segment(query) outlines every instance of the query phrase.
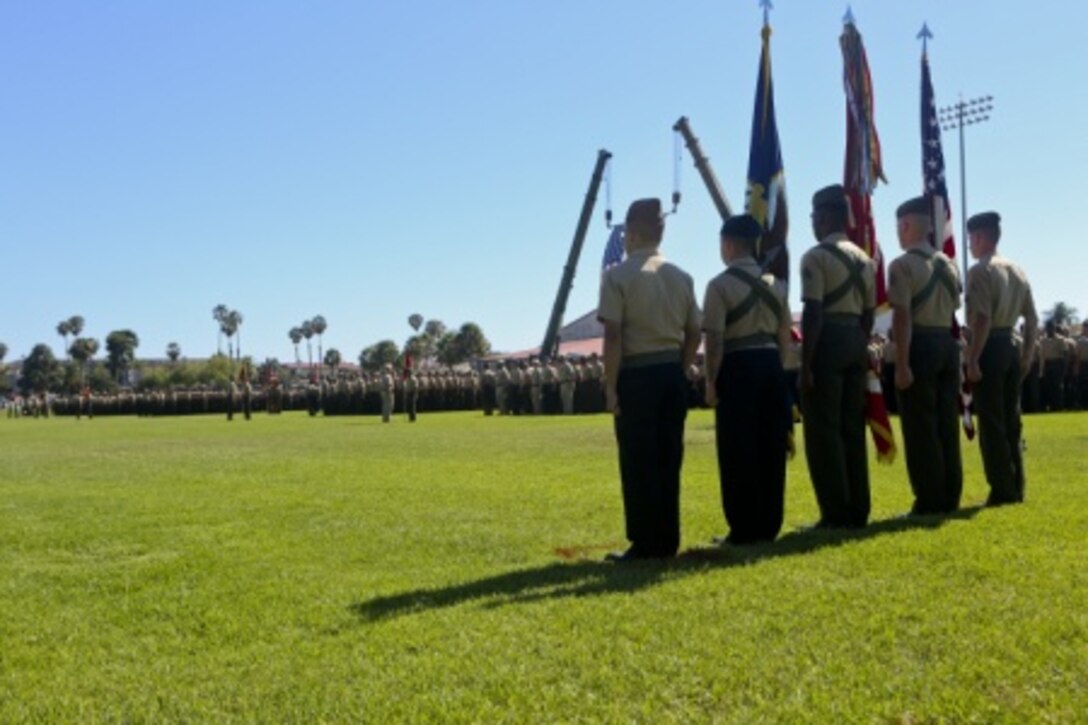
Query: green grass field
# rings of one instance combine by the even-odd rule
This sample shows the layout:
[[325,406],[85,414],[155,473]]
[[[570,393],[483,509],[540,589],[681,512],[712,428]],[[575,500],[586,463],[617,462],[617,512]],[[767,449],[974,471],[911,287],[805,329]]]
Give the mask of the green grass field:
[[[706,542],[723,533],[710,414],[697,412],[689,421],[682,513],[686,554],[676,562],[615,568],[596,561],[624,543],[615,451],[609,419],[492,419],[457,413],[383,426],[374,419],[315,419],[294,415],[228,424],[219,418],[0,420],[0,721],[213,721],[474,720],[1011,722],[1088,720],[1088,414],[1027,418],[1028,504],[994,510],[969,509],[949,519],[899,520],[911,502],[903,464],[873,467],[874,525],[864,532],[837,534],[796,531],[817,516],[803,458],[789,466],[787,524],[778,544],[742,551],[711,552]],[[976,444],[965,446],[966,505],[978,504],[986,493]]]

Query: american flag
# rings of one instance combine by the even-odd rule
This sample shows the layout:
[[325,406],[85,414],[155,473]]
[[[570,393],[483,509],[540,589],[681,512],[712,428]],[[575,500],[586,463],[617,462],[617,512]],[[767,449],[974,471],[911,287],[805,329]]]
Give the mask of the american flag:
[[605,248],[602,265],[602,269],[606,270],[623,262],[625,252],[624,245],[624,225],[616,225],[612,227],[611,234]]
[[[924,193],[930,204],[932,223],[931,244],[951,259],[955,258],[956,249],[946,179],[944,158],[941,139],[941,129],[938,118],[927,52],[923,49],[922,62],[921,127]],[[969,440],[974,440],[975,428],[973,420],[973,390],[964,373],[962,377],[959,404],[964,431]],[[963,335],[957,321],[953,318],[953,334],[958,340]],[[928,27],[922,32],[928,37]]]
[[927,54],[923,53],[922,62],[921,124],[924,193],[931,203],[933,229],[931,242],[935,248],[939,248],[950,258],[954,258],[956,250],[945,172],[945,162],[942,148],[941,135]]

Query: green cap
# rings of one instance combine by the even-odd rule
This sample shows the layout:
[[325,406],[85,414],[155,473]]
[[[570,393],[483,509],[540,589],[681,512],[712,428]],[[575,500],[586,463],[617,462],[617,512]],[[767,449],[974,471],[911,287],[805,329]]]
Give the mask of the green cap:
[[734,215],[724,222],[721,229],[721,235],[724,237],[731,237],[749,240],[755,240],[761,237],[763,233],[762,227],[756,219],[750,214]]
[[816,192],[813,197],[812,204],[814,209],[827,208],[835,208],[845,210],[847,207],[846,192],[843,186],[839,184],[835,184],[826,187]]
[[626,227],[637,232],[653,234],[660,232],[663,226],[661,199],[653,198],[647,198],[634,201],[630,206],[627,212],[625,222]]
[[930,205],[925,197],[916,197],[905,202],[897,208],[897,218],[902,218],[905,216],[913,215],[928,216],[932,213]]
[[1000,228],[1001,217],[997,212],[989,211],[974,215],[968,219],[967,226],[969,232],[972,232],[984,229],[999,230]]

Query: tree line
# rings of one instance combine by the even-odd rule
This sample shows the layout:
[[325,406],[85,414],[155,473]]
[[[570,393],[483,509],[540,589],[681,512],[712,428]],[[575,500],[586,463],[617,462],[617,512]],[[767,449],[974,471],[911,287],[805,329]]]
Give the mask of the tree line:
[[[182,349],[177,342],[170,342],[164,350],[170,365],[165,368],[140,366],[135,355],[140,343],[138,335],[131,329],[113,330],[105,336],[105,360],[96,359],[103,346],[97,338],[84,335],[86,324],[82,316],[74,315],[58,322],[55,329],[63,341],[64,359],[58,359],[48,345],[37,343],[23,361],[17,386],[25,392],[53,392],[74,394],[88,388],[96,392],[110,392],[130,384],[132,370],[142,368],[138,388],[153,389],[172,387],[219,386],[228,384],[241,364],[252,366],[252,360],[242,357],[241,332],[244,315],[220,303],[213,308],[212,316],[217,326],[217,354],[202,362],[181,361]],[[358,357],[360,367],[367,371],[379,371],[386,363],[401,367],[409,356],[415,366],[428,363],[455,365],[488,355],[492,347],[478,324],[467,321],[454,332],[438,319],[428,321],[401,345],[388,338],[363,348]],[[323,349],[323,336],[329,326],[325,317],[319,314],[290,328],[288,335],[294,347],[296,366],[301,365],[300,345],[305,341],[309,366],[314,367],[313,338],[317,339],[317,363],[334,374],[343,362],[343,355],[335,348]],[[257,369],[262,379],[282,375],[282,365],[270,357]],[[8,352],[8,346],[0,341],[0,372]],[[0,391],[6,390],[8,376],[0,375]]]
[[[490,354],[491,345],[478,324],[471,322],[464,323],[457,331],[450,331],[442,320],[433,319],[428,321],[401,346],[391,339],[381,340],[363,349],[358,356],[359,367],[367,371],[377,371],[387,364],[402,366],[407,356],[416,363],[435,362],[445,365],[456,365]],[[327,321],[321,314],[288,329],[288,337],[293,345],[296,365],[301,365],[300,345],[305,341],[308,365],[312,368],[314,364],[312,338],[317,337],[317,360],[320,365],[335,369],[342,363],[343,357],[339,350],[332,348],[323,352],[323,336],[327,328]]]
[[[27,392],[78,392],[86,387],[98,392],[112,391],[125,384],[137,361],[138,335],[130,329],[113,330],[105,338],[106,359],[100,363],[96,359],[101,347],[98,339],[83,335],[86,321],[79,314],[57,322],[56,331],[63,340],[66,359],[58,361],[49,345],[36,344],[23,361],[18,387]],[[491,353],[491,345],[478,324],[468,321],[453,332],[440,320],[431,319],[401,345],[390,339],[381,340],[364,348],[357,357],[361,369],[373,372],[388,364],[401,368],[408,356],[416,367],[428,363],[455,365],[483,357]],[[199,385],[225,385],[231,378],[238,363],[242,363],[241,341],[242,313],[219,303],[211,310],[218,332],[217,354],[203,363],[179,363],[183,351],[177,342],[170,342],[165,349],[166,358],[172,363],[168,370],[143,370],[140,387],[187,387]],[[317,338],[318,363],[334,372],[343,362],[342,354],[335,347],[323,351],[323,336],[328,326],[326,318],[319,314],[289,329],[288,336],[293,345],[296,365],[302,365],[299,346],[305,341],[309,366],[314,366],[312,339]],[[1078,309],[1060,300],[1042,316],[1058,325],[1074,326],[1079,322]],[[258,369],[264,380],[273,374],[282,377],[282,365],[270,357]],[[4,363],[9,351],[8,346],[0,340],[0,392],[6,392],[8,383]],[[223,339],[227,340],[227,353],[223,352]]]
[[457,331],[450,331],[442,321],[434,319],[426,322],[421,331],[408,338],[403,346],[399,346],[391,339],[382,340],[363,349],[358,358],[360,367],[369,371],[378,371],[387,363],[399,367],[404,365],[406,357],[410,357],[415,366],[428,362],[436,362],[443,365],[456,365],[488,355],[491,351],[491,345],[478,324],[466,321]]
[[[83,335],[86,321],[79,315],[74,315],[57,323],[55,330],[62,339],[66,357],[59,361],[49,346],[42,343],[35,345],[23,361],[17,383],[19,388],[28,392],[77,392],[87,387],[97,390],[115,389],[126,381],[135,363],[139,337],[133,330],[125,329],[111,331],[105,338],[106,359],[100,364],[94,359],[102,347],[98,338]],[[6,356],[7,346],[0,342],[0,364]],[[6,376],[0,376],[0,385],[7,386]]]

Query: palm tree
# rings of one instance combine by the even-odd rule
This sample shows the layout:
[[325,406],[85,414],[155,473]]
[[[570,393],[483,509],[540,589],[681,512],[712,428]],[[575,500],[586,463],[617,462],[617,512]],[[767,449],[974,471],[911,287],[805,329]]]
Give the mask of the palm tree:
[[230,323],[230,327],[233,334],[237,336],[237,344],[235,348],[236,358],[240,362],[241,357],[240,328],[243,322],[243,314],[236,310],[231,310],[228,314],[228,319]]
[[56,329],[57,334],[63,337],[64,349],[66,353],[69,352],[68,337],[71,332],[68,320],[63,320],[57,324]]
[[[240,327],[243,321],[243,317],[241,313],[236,310],[228,310],[223,316],[220,322],[220,332],[227,337],[228,345],[228,358],[232,360],[241,359],[240,350]],[[234,342],[235,335],[238,335],[239,342],[236,349]]]
[[294,347],[296,366],[300,363],[298,347],[303,338],[303,334],[301,328],[296,326],[290,329],[288,335]]
[[447,331],[447,326],[440,320],[434,319],[426,322],[424,326],[424,334],[436,340],[441,338]]
[[93,338],[76,338],[73,342],[69,351],[71,358],[79,363],[80,371],[80,389],[84,388],[86,384],[86,372],[87,364],[97,353],[99,349],[99,342]]
[[8,352],[8,346],[4,343],[0,342],[0,363],[2,363],[6,356]]
[[166,348],[166,354],[172,363],[176,363],[181,353],[180,345],[176,342],[170,342]]
[[78,315],[74,315],[67,321],[69,332],[75,338],[80,337],[85,325],[85,321],[83,317]]
[[326,319],[321,315],[316,315],[311,321],[311,325],[315,334],[318,338],[318,359],[323,361],[322,346],[322,336],[327,327]]
[[217,322],[219,327],[219,334],[217,340],[217,350],[218,354],[222,355],[222,338],[224,331],[224,321],[229,310],[225,304],[220,303],[213,308],[212,312],[213,320]]
[[315,333],[311,321],[308,320],[301,323],[300,329],[303,336],[307,340],[308,358],[308,364],[312,372],[313,363],[312,346],[310,341]]
[[[224,336],[227,338],[228,344],[228,359],[233,360],[233,336],[234,332],[231,328],[231,323],[227,315],[225,315],[219,322],[220,339]],[[221,348],[220,346],[219,354],[221,355]]]
[[331,348],[325,355],[323,359],[325,365],[330,368],[330,372],[335,373],[342,361],[341,353],[336,348]]
[[1044,318],[1059,326],[1067,326],[1075,325],[1078,321],[1078,309],[1066,303],[1060,301],[1055,303],[1051,309],[1044,313]]

